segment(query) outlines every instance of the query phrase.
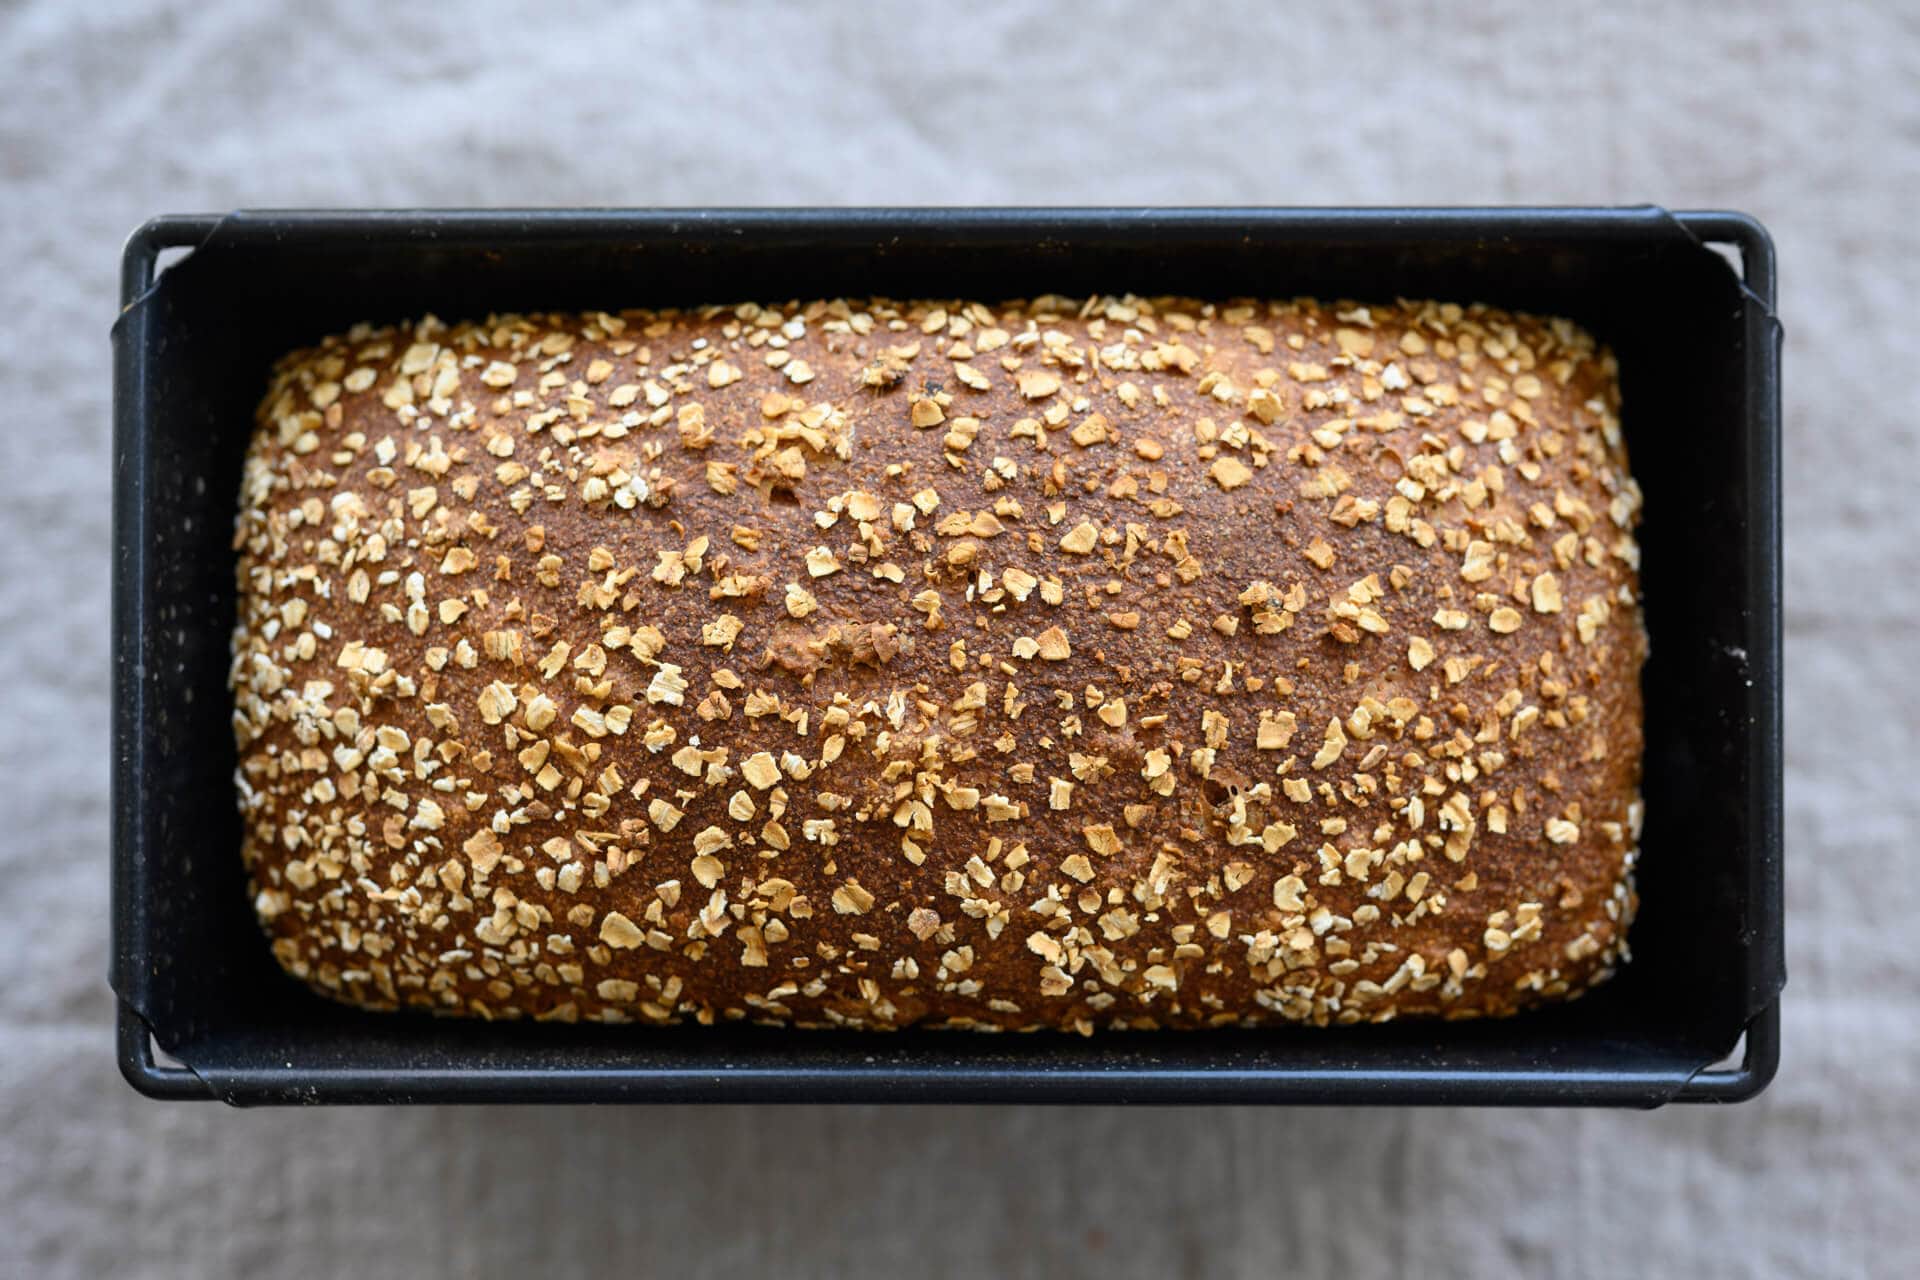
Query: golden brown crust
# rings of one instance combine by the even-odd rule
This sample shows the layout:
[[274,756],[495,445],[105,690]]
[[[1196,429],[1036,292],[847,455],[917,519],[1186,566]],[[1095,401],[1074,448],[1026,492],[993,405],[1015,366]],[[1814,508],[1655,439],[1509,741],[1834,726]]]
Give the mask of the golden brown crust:
[[1015,304],[832,302],[361,328],[283,360],[262,406],[241,500],[235,720],[252,892],[281,964],[322,992],[353,1002],[490,1016],[1078,1029],[1499,1014],[1578,992],[1612,972],[1632,913],[1644,650],[1632,535],[1640,498],[1624,464],[1613,359],[1573,325],[1479,308],[1046,298]]

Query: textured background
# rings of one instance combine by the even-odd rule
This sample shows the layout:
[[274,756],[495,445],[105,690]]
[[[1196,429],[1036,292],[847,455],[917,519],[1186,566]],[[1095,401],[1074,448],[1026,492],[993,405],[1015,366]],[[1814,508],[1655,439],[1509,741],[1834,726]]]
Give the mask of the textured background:
[[[595,15],[524,3],[449,23],[432,4],[0,2],[0,397],[8,478],[0,512],[0,1180],[0,1274],[161,1275],[560,1274],[1064,1274],[1777,1275],[1913,1275],[1919,1268],[1920,977],[1913,962],[1920,791],[1913,783],[1920,514],[1912,499],[1920,407],[1909,359],[1920,270],[1920,7],[1777,3],[1678,16],[1681,6],[1358,2],[1235,11],[1224,5],[825,7],[682,4]],[[1754,211],[1779,240],[1787,341],[1789,991],[1782,1076],[1754,1105],[1652,1114],[874,1109],[244,1113],[139,1100],[112,1068],[106,984],[108,331],[120,239],[147,214],[269,205],[844,203],[1311,203],[1646,202]]]

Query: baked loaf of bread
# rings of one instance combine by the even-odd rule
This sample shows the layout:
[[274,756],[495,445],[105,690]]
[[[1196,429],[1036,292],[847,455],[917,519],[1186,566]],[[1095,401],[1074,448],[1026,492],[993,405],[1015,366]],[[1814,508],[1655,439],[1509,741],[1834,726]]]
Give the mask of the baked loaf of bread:
[[1614,360],[1573,324],[1476,307],[1046,297],[1006,304],[845,300],[356,328],[284,359],[263,402],[241,493],[235,723],[251,892],[281,965],[320,992],[364,1006],[563,1020],[1006,1028],[1181,1027],[1503,1014],[1580,992],[1613,972],[1633,910],[1645,642],[1636,590],[1638,491],[1625,466]]

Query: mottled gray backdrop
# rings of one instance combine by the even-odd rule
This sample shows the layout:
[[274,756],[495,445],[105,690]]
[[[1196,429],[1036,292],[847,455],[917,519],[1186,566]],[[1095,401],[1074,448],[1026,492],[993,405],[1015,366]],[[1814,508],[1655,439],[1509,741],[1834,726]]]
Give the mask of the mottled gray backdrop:
[[[1920,962],[1920,787],[1912,749],[1920,683],[1920,397],[1920,8],[1911,3],[1709,6],[1330,0],[1311,5],[1063,4],[566,6],[0,0],[0,763],[0,1275],[690,1275],[1910,1275],[1920,1269]],[[1641,203],[1750,209],[1777,235],[1787,344],[1789,990],[1782,1076],[1757,1104],[1656,1113],[866,1109],[244,1113],[139,1099],[112,1067],[106,983],[109,332],[120,240],[150,213],[267,205],[846,203]]]

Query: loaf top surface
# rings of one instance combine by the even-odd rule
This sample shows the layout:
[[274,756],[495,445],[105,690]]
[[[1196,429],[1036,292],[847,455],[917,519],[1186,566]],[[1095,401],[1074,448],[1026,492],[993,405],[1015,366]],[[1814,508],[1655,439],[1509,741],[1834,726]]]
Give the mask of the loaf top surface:
[[830,301],[356,328],[282,360],[263,403],[241,493],[235,724],[251,893],[283,967],[321,991],[363,1005],[558,1019],[1077,1029],[1495,1015],[1578,993],[1612,973],[1633,911],[1645,641],[1636,594],[1638,490],[1626,470],[1614,360],[1574,325],[1471,306],[1047,298],[1015,303]]

